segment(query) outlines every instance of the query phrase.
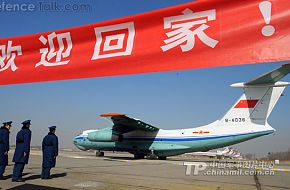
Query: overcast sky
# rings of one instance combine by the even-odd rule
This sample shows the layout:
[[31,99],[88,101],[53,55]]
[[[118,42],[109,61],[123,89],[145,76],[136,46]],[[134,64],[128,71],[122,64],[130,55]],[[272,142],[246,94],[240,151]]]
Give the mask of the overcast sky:
[[[234,103],[241,94],[243,90],[230,88],[229,84],[246,81],[275,68],[283,63],[270,63],[192,70],[123,76],[52,82],[26,84],[6,86],[0,86],[0,102],[1,108],[0,121],[14,120],[14,126],[11,132],[11,144],[15,144],[15,135],[20,128],[22,120],[32,119],[32,145],[40,145],[42,138],[47,132],[47,126],[56,125],[61,147],[73,147],[73,137],[82,131],[88,129],[101,128],[111,124],[99,117],[100,113],[115,112],[125,113],[133,117],[141,119],[146,122],[163,129],[169,129],[188,128],[210,123],[222,116]],[[11,3],[32,3],[38,8],[34,11],[20,12],[0,12],[1,24],[0,37],[9,37],[67,28],[112,19],[167,7],[191,1],[185,0],[114,0],[98,1],[93,0],[89,1],[56,1],[62,5],[67,4],[76,5],[85,4],[90,7],[90,11],[69,11],[65,12],[57,11],[39,11],[40,4],[35,1],[5,1]],[[266,136],[236,145],[244,153],[251,153],[266,154],[270,151],[286,151],[290,146],[289,136],[290,132],[290,88],[284,91],[285,96],[281,98],[270,117],[269,122],[277,131],[274,135]],[[283,81],[290,81],[290,77],[286,76]]]

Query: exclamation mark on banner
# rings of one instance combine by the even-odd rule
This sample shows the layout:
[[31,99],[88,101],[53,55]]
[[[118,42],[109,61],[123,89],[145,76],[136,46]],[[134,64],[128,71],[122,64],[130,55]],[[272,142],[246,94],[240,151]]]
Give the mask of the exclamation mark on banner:
[[267,25],[263,27],[261,31],[264,36],[271,36],[275,33],[275,29],[271,24],[270,26],[271,16],[271,9],[272,3],[268,1],[264,1],[259,4],[259,8]]

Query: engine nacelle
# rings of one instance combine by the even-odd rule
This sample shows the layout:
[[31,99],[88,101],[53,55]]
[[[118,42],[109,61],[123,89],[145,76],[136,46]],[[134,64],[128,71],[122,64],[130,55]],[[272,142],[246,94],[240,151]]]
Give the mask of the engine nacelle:
[[117,134],[114,134],[112,130],[108,129],[103,129],[105,130],[94,131],[96,132],[90,132],[88,135],[88,140],[95,142],[112,142],[121,141],[122,137],[121,139],[122,136]]

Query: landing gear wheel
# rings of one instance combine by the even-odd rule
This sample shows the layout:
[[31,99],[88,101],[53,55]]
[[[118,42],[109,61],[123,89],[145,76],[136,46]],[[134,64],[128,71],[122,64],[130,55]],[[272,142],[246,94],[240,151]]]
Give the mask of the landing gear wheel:
[[157,159],[157,156],[153,154],[149,154],[148,156],[147,154],[147,159],[153,160]]
[[143,154],[134,154],[134,159],[144,159],[145,155]]
[[104,152],[98,151],[96,153],[96,157],[103,157],[104,156]]
[[158,159],[161,160],[166,160],[166,156],[158,156]]

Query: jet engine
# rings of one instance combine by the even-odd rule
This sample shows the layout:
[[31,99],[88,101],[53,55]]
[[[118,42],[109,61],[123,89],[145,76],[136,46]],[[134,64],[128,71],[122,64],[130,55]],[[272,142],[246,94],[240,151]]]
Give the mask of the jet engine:
[[121,141],[122,139],[122,135],[116,134],[112,131],[114,130],[108,129],[102,129],[104,130],[93,131],[95,132],[90,132],[88,135],[88,140],[95,142],[112,142]]

